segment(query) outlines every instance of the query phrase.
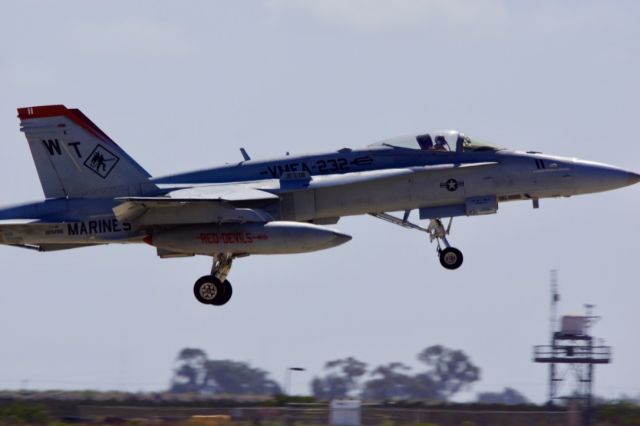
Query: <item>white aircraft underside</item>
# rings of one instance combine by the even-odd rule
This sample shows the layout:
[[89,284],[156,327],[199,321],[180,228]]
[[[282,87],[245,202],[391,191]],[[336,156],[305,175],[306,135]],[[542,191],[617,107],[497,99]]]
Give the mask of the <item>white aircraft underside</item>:
[[[80,111],[59,105],[18,108],[21,127],[27,138],[46,199],[42,201],[0,209],[0,243],[44,251],[62,250],[111,243],[145,243],[155,247],[161,258],[206,255],[214,257],[211,274],[201,277],[194,286],[194,294],[202,304],[220,305],[227,303],[233,291],[227,278],[234,258],[255,254],[284,254],[310,252],[334,247],[349,241],[351,237],[326,226],[337,223],[340,217],[368,214],[388,222],[427,233],[437,244],[440,262],[446,269],[457,269],[463,262],[462,253],[447,242],[452,221],[445,227],[441,219],[497,213],[501,201],[530,200],[537,209],[540,198],[569,196],[610,190],[634,184],[640,180],[638,174],[600,163],[494,147],[452,130],[392,139],[361,149],[344,148],[334,152],[278,158],[264,161],[251,160],[242,148],[243,162],[209,169],[153,178]],[[409,221],[412,210],[429,223],[424,227]],[[387,213],[395,211],[404,212],[401,218]]]

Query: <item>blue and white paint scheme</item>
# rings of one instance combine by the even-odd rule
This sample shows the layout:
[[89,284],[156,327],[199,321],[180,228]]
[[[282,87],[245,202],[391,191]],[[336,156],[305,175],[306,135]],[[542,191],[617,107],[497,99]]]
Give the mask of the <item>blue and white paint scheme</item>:
[[[337,223],[341,217],[367,214],[394,224],[424,232],[437,244],[440,263],[447,269],[457,269],[463,262],[462,253],[448,243],[452,217],[496,214],[501,202],[528,200],[537,208],[541,198],[562,197],[612,190],[637,183],[640,178],[636,173],[605,164],[532,152],[521,152],[491,145],[457,131],[440,131],[391,139],[362,148],[345,148],[331,152],[255,160],[242,148],[242,161],[235,164],[154,178],[80,111],[59,105],[18,108],[18,116],[32,154],[45,197],[44,201],[0,208],[0,243],[44,252],[114,243],[145,243],[155,247],[160,258],[206,255],[214,259],[211,273],[200,278],[194,285],[194,295],[202,304],[223,305],[231,299],[232,288],[227,278],[235,258],[258,254],[284,254],[308,252],[334,247],[350,240],[350,236],[328,227]],[[413,209],[429,224],[422,226],[408,220]],[[403,212],[401,217],[388,212]],[[450,218],[447,227],[441,221]]]

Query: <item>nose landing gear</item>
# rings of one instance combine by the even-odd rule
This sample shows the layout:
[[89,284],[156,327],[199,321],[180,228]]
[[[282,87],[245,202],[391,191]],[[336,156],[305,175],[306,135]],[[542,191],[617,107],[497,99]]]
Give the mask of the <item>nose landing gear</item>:
[[438,256],[442,266],[447,269],[452,270],[458,269],[463,264],[463,256],[460,250],[451,246],[446,237],[450,232],[452,221],[451,217],[447,226],[445,229],[440,218],[431,219],[428,227],[426,228],[408,221],[410,211],[406,211],[402,219],[386,213],[368,213],[372,216],[390,223],[398,225],[408,229],[412,229],[428,233],[431,243],[436,239]]
[[196,298],[200,303],[218,306],[226,304],[231,298],[233,292],[231,284],[226,278],[231,268],[233,260],[233,255],[227,253],[214,256],[211,274],[204,276],[198,279],[194,285],[194,294]]
[[437,244],[437,250],[440,262],[443,267],[450,270],[458,269],[463,264],[463,256],[460,250],[451,246],[450,245],[446,237],[450,232],[452,222],[452,218],[451,218],[447,227],[445,229],[440,219],[432,219],[428,228],[427,231],[430,237],[430,241],[436,240]]

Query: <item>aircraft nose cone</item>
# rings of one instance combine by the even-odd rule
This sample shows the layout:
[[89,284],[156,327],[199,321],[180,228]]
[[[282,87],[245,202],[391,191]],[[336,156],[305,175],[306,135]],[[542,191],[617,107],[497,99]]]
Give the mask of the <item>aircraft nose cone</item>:
[[580,160],[578,160],[574,165],[575,180],[578,193],[590,193],[606,191],[624,187],[640,182],[640,174],[606,164]]
[[639,174],[632,172],[628,172],[628,184],[631,185],[639,182],[640,180],[640,174]]
[[343,233],[337,232],[333,232],[334,237],[334,241],[336,245],[340,245],[345,243],[351,240],[352,238],[351,236]]

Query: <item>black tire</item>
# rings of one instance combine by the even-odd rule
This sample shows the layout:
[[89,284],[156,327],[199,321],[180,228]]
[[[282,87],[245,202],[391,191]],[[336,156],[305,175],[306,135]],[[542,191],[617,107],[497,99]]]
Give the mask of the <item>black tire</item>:
[[215,276],[207,275],[198,279],[194,285],[194,295],[199,302],[205,304],[214,304],[218,299],[222,298],[224,293],[223,286]]
[[216,297],[215,300],[209,303],[216,306],[220,306],[226,304],[231,299],[232,295],[232,288],[231,283],[227,280],[221,283],[221,289],[222,291],[220,297]]
[[440,251],[439,255],[439,259],[442,266],[447,269],[452,270],[458,269],[462,265],[463,261],[463,256],[461,251],[457,249],[452,247],[448,247]]

